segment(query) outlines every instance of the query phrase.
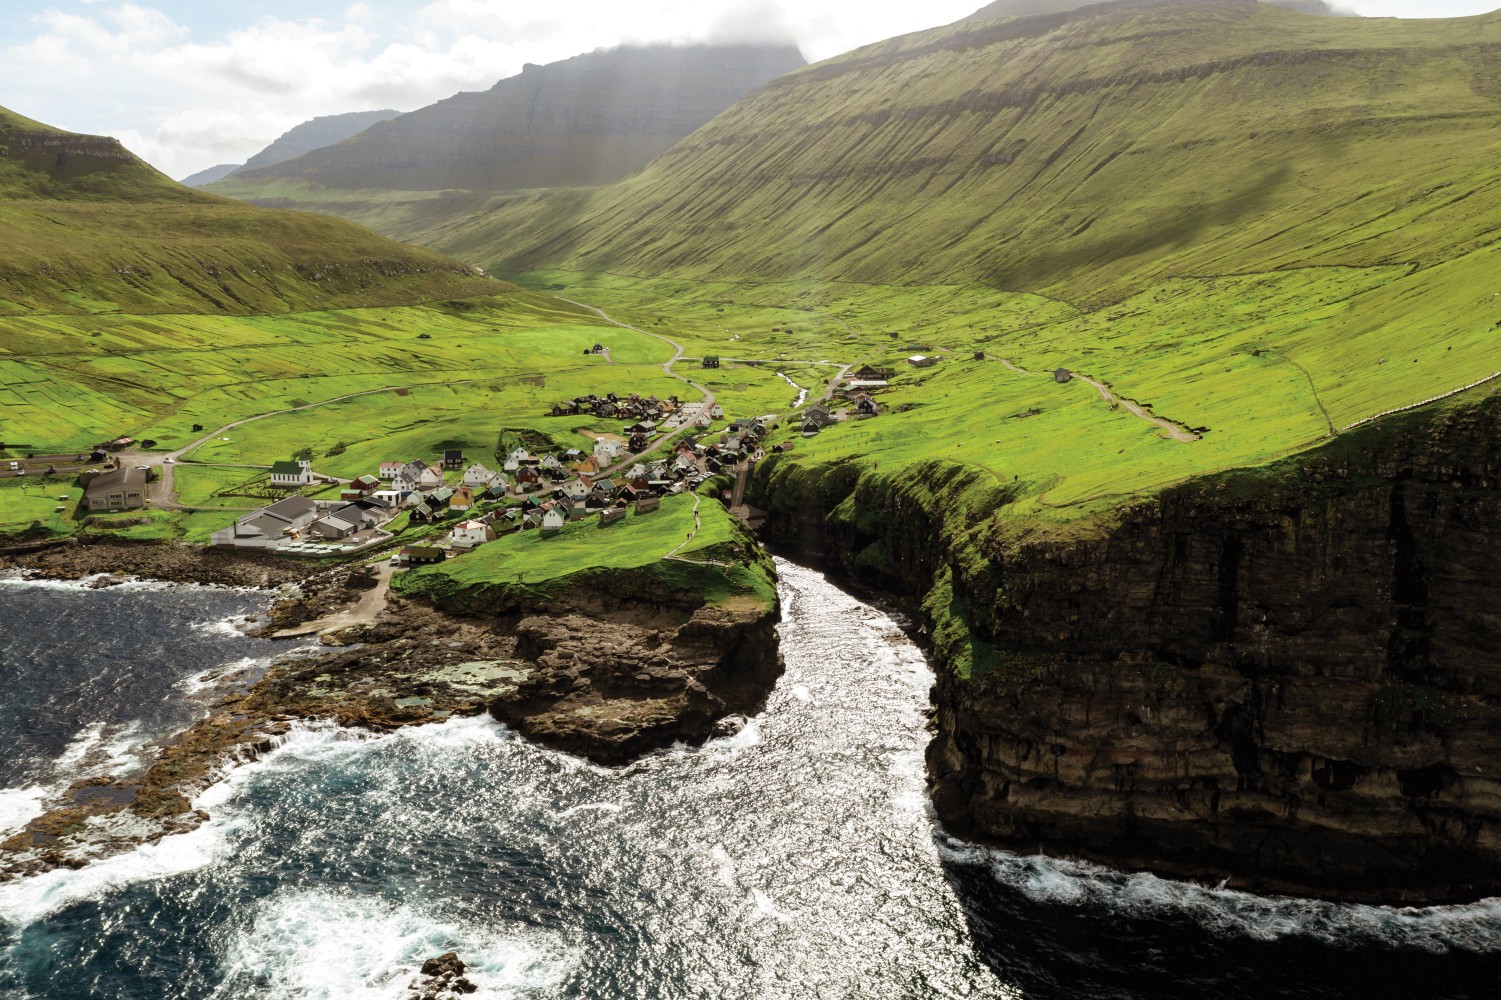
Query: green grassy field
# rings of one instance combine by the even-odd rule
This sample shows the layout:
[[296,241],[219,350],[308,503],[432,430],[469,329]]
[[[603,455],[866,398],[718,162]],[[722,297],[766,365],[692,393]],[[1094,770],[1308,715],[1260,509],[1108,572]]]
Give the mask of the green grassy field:
[[[156,441],[162,450],[180,447],[195,438],[194,423],[211,430],[238,419],[383,387],[446,386],[471,380],[541,378],[567,370],[579,375],[607,365],[603,358],[583,356],[583,349],[601,341],[610,347],[618,368],[638,364],[646,376],[671,355],[663,344],[601,323],[593,316],[543,296],[518,293],[417,306],[254,317],[184,315],[87,317],[38,314],[6,320],[6,336],[0,340],[0,436],[10,447],[45,453],[81,450],[121,434]],[[495,401],[483,385],[475,386],[475,403]],[[582,382],[614,382],[614,373]],[[269,451],[266,464],[281,454]],[[577,385],[564,379],[559,388]]]
[[603,571],[637,570],[649,573],[653,580],[681,590],[700,593],[710,603],[729,607],[752,606],[768,608],[775,604],[775,590],[761,560],[746,559],[752,547],[746,530],[719,503],[706,499],[699,504],[702,526],[679,555],[688,560],[736,562],[730,567],[663,560],[663,556],[683,542],[695,526],[692,495],[679,495],[665,499],[658,510],[644,514],[631,513],[622,521],[603,528],[597,516],[573,523],[551,536],[537,530],[514,532],[443,564],[416,568],[393,579],[393,588],[402,593],[433,595],[482,590],[491,593],[499,604],[524,596],[537,600],[580,581],[577,575]]

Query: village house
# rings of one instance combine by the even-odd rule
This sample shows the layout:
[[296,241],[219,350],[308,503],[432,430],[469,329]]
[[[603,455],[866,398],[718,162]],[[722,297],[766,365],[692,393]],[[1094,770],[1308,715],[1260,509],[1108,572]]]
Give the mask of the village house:
[[310,459],[305,458],[295,460],[279,461],[273,464],[270,471],[271,485],[277,488],[296,488],[311,485],[313,481],[313,476]]
[[704,356],[702,363],[702,367],[706,369],[719,369],[721,366],[721,360],[719,356]]
[[398,461],[387,461],[380,463],[378,473],[380,480],[390,480],[395,478],[400,475],[406,463]]
[[714,420],[724,419],[725,413],[723,406],[716,402],[709,410],[709,417]]
[[134,467],[118,469],[96,475],[86,484],[84,497],[87,508],[92,511],[122,510],[139,508],[145,505],[145,492],[149,474],[145,468]]
[[482,463],[476,463],[468,468],[464,473],[462,481],[463,485],[472,489],[481,490],[487,489],[494,481],[496,474],[490,471]]
[[434,564],[443,562],[447,556],[441,548],[429,546],[405,546],[400,551],[398,557],[403,564],[412,565]]
[[560,505],[554,505],[545,511],[540,526],[544,533],[551,533],[560,530],[567,521],[567,511]]
[[442,468],[446,470],[458,470],[463,468],[465,459],[461,451],[457,450],[445,450],[442,460]]
[[374,476],[367,475],[356,478],[341,491],[341,500],[352,501],[363,499],[376,493],[380,488],[380,480]]
[[489,524],[479,520],[466,520],[454,526],[448,537],[450,545],[457,549],[467,550],[494,540],[498,537],[493,527]]
[[476,501],[476,496],[473,490],[466,486],[461,486],[453,490],[452,495],[449,500],[449,509],[453,512],[464,512],[473,507]]
[[927,368],[936,365],[939,359],[936,357],[919,354],[915,354],[907,358],[907,363],[915,368]]
[[804,416],[804,423],[812,422],[820,429],[836,422],[834,414],[824,404],[816,403],[806,409]]

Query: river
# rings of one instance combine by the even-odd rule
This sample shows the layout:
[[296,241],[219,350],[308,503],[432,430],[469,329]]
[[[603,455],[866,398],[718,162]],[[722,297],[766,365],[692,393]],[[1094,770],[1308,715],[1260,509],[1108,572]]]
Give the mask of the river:
[[[237,769],[198,800],[214,818],[199,829],[103,862],[0,886],[0,998],[400,998],[420,961],[453,948],[469,964],[481,998],[1046,998],[1494,996],[1501,978],[1501,905],[1405,911],[1261,898],[963,845],[934,830],[923,785],[930,669],[890,614],[839,591],[814,571],[781,562],[786,673],[763,710],[736,735],[697,749],[670,749],[622,769],[607,769],[531,745],[484,717],[372,736],[325,726],[301,726],[261,761]],[[0,827],[24,823],[42,796],[79,773],[129,768],[146,746],[200,713],[217,672],[251,669],[277,648],[228,627],[262,600],[244,592],[148,585],[106,590],[0,582],[6,701],[0,768]]]

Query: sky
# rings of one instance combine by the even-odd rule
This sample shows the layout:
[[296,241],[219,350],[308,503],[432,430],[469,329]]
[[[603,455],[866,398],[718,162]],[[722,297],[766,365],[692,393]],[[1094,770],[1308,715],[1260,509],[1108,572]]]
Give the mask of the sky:
[[[167,174],[179,178],[217,163],[240,163],[288,129],[315,116],[381,108],[411,111],[462,90],[481,90],[520,71],[525,62],[546,63],[622,42],[793,39],[811,62],[898,34],[952,22],[984,5],[985,0],[481,0],[151,0],[0,0],[0,106],[69,131],[111,135]],[[1480,14],[1501,5],[1501,0],[1335,0],[1365,16],[1440,17]]]

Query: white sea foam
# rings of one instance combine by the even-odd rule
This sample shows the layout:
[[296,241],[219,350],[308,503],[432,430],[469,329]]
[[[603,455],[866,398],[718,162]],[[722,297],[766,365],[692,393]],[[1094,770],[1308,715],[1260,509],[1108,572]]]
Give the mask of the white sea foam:
[[221,619],[209,620],[196,623],[192,626],[194,630],[210,634],[236,638],[244,638],[246,625],[254,619],[252,615],[241,614],[231,616]]
[[502,998],[559,986],[577,959],[557,942],[536,931],[487,927],[470,919],[442,914],[412,903],[395,904],[384,899],[322,890],[309,891],[283,890],[261,903],[251,926],[230,943],[224,962],[226,977],[214,996],[221,998],[255,996],[333,1000],[387,1000],[404,995],[406,985],[417,976],[423,960],[453,950],[469,966],[466,975],[479,989],[476,998]]
[[[73,580],[50,579],[38,577],[25,570],[13,570],[0,573],[0,585],[44,590],[67,591],[116,590],[131,592],[162,592],[183,589],[223,591],[252,594],[261,592],[254,588],[215,584],[183,583],[151,579],[134,576],[117,576],[111,573],[97,573]],[[105,587],[96,586],[104,580],[116,581]]]
[[0,789],[0,839],[22,829],[32,819],[41,814],[43,810],[43,804],[48,794],[48,789],[37,785],[23,787]]
[[[192,806],[210,812],[211,819],[191,832],[166,837],[154,844],[143,844],[127,853],[97,860],[80,869],[58,869],[0,886],[0,920],[24,926],[66,907],[128,885],[189,872],[209,865],[231,853],[240,831],[254,822],[253,814],[240,807],[239,800],[250,783],[265,773],[331,763],[393,741],[405,741],[430,749],[480,744],[507,738],[509,733],[485,715],[408,728],[377,736],[327,723],[298,724],[276,740],[273,749],[251,762],[238,764],[194,799]],[[65,760],[109,761],[129,743],[121,736],[105,740],[102,724],[87,727],[64,755]],[[105,825],[118,821],[107,818],[97,821]]]
[[1037,902],[1080,907],[1132,917],[1185,917],[1217,936],[1272,940],[1302,936],[1341,946],[1360,943],[1444,953],[1455,950],[1482,953],[1501,952],[1501,899],[1489,899],[1468,905],[1423,907],[1386,907],[1260,895],[1160,878],[1146,873],[1127,874],[1084,862],[1040,856],[1024,856],[977,847],[946,837],[940,839],[940,850],[954,861],[987,867],[997,880]]
[[557,819],[567,819],[583,813],[598,813],[617,814],[622,811],[622,807],[616,803],[601,802],[577,805],[556,814]]

